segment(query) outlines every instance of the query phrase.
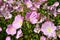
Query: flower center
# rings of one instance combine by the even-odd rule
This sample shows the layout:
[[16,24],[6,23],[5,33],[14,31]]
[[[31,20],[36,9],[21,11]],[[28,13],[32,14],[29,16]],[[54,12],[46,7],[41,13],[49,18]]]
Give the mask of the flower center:
[[52,30],[49,26],[47,29],[48,32],[51,32]]
[[37,33],[41,32],[39,31],[41,30],[37,30]]
[[3,0],[6,1],[8,0]]
[[14,28],[9,29],[13,32],[14,30]]
[[22,25],[22,21],[23,20],[19,21],[19,24]]

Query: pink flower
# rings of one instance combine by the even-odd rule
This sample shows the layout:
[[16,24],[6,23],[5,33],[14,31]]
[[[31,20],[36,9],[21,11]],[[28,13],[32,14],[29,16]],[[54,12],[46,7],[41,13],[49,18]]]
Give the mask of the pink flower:
[[43,23],[41,29],[41,31],[44,33],[42,34],[49,36],[47,37],[51,37],[52,36],[53,38],[52,34],[54,34],[56,29],[56,26],[50,21],[46,21],[48,22]]
[[50,6],[50,8],[49,8],[52,14],[56,17],[57,15],[58,14],[55,6]]
[[17,39],[23,36],[22,30],[20,30],[22,29],[18,30],[16,37]]
[[32,24],[36,24],[38,22],[38,18],[39,14],[35,11],[31,11],[33,12],[27,12],[26,15],[26,20],[30,21]]
[[34,32],[39,34],[40,30],[39,24],[38,23],[34,29]]
[[31,1],[29,0],[27,1],[25,1],[25,3],[27,7],[27,8],[31,8],[33,6]]
[[52,6],[53,6],[57,7],[59,4],[59,2],[55,2]]
[[40,40],[47,40],[46,37],[42,36],[41,35]]
[[16,29],[11,25],[13,24],[9,24],[7,27],[6,31],[8,35],[12,35],[16,34]]
[[37,12],[33,11],[30,16],[29,18],[31,23],[33,24],[37,23],[38,19],[37,21],[37,15],[38,17]]
[[6,40],[11,40],[10,36],[8,36],[7,35]]
[[2,29],[0,26],[0,31],[1,33]]
[[20,16],[22,15],[17,15],[14,20],[12,24],[13,27],[17,29],[21,28],[21,25],[22,27],[24,17]]

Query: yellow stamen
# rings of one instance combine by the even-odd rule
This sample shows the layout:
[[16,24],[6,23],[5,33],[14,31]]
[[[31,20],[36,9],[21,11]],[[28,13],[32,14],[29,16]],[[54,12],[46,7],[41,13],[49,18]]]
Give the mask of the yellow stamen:
[[51,32],[52,30],[49,26],[47,29],[48,32]]
[[23,20],[19,21],[19,24],[22,25],[22,21]]

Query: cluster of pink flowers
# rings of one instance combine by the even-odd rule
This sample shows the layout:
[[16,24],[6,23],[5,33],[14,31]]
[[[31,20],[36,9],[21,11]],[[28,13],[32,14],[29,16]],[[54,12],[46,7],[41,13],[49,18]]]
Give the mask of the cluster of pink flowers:
[[[23,33],[21,29],[23,23],[24,17],[20,16],[22,15],[17,15],[14,20],[13,23],[8,25],[6,31],[6,32],[8,35],[12,35],[12,36],[16,34],[16,36],[17,39],[23,36]],[[7,37],[6,40],[10,40],[10,37]],[[16,30],[19,29],[18,31]],[[18,33],[16,33],[16,32],[17,32]]]
[[[60,30],[60,25],[57,26],[55,26],[55,24],[53,23],[53,21],[49,20],[49,18],[45,16],[42,13],[38,12],[38,9],[40,9],[41,6],[44,2],[45,4],[43,5],[43,7],[42,7],[43,9],[47,9],[48,11],[47,11],[49,14],[48,15],[51,15],[51,12],[54,15],[54,17],[56,17],[58,13],[59,14],[60,13],[60,8],[59,9],[56,9],[58,5],[59,6],[59,2],[55,2],[53,5],[50,6],[47,5],[47,3],[45,3],[45,2],[47,2],[48,0],[17,0],[17,1],[16,0],[4,0],[2,1],[2,0],[0,0],[0,13],[5,18],[5,21],[6,19],[11,19],[13,15],[12,14],[11,12],[14,12],[15,11],[17,12],[18,15],[15,16],[14,21],[12,22],[12,24],[9,24],[7,26],[6,32],[8,34],[8,36],[6,37],[6,40],[11,40],[11,37],[9,35],[12,35],[13,36],[13,35],[16,35],[16,39],[20,38],[21,37],[23,36],[23,32],[21,28],[22,28],[22,26],[24,26],[23,23],[25,19],[26,21],[30,22],[31,24],[36,24],[36,27],[34,28],[34,30],[33,30],[35,33],[40,34],[40,32],[42,32],[42,36],[40,37],[40,40],[48,40],[48,39],[51,39],[51,38],[56,39],[57,38],[57,35],[60,38],[60,31],[59,30]],[[21,14],[18,14],[18,13],[20,13],[20,12],[24,12],[24,8],[26,8],[30,10],[28,12],[26,12],[25,18],[23,16],[21,16]],[[0,27],[0,32],[2,31],[2,28]],[[41,26],[39,25],[41,23],[43,24]],[[55,31],[58,30],[58,32]],[[3,1],[5,1],[3,2]]]

